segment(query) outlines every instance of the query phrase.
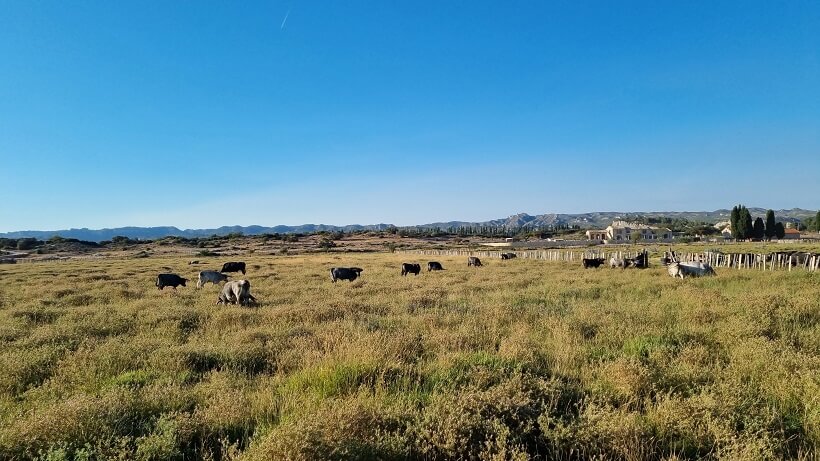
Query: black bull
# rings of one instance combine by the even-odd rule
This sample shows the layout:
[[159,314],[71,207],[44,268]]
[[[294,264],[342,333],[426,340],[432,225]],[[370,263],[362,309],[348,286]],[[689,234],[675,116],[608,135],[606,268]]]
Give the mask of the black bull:
[[224,263],[220,272],[240,272],[245,276],[246,270],[246,266],[245,262],[228,262]]
[[421,270],[421,266],[416,263],[403,263],[401,273],[402,276],[406,276],[407,274],[411,274],[418,275]]
[[331,279],[334,284],[337,280],[344,280],[353,281],[360,276],[360,273],[364,270],[360,268],[353,267],[351,268],[330,268]]

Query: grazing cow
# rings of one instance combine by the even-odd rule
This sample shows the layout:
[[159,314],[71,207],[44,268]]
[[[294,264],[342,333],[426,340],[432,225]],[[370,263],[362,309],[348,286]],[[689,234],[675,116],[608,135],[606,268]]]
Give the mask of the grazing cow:
[[469,257],[468,258],[468,266],[480,267],[483,265],[478,257],[471,256]]
[[806,264],[811,257],[811,253],[806,253],[792,252],[789,256],[788,260],[788,264],[792,266],[802,266]]
[[227,282],[220,293],[218,300],[216,304],[238,304],[242,306],[249,306],[252,302],[256,302],[256,298],[250,294],[250,282],[244,279]]
[[685,278],[685,276],[690,276],[695,277],[711,275],[716,275],[716,273],[712,267],[708,263],[696,262],[671,262],[667,268],[669,275],[675,277]]
[[628,261],[628,265],[632,267],[641,268],[647,268],[649,263],[648,252],[645,250],[638,254],[635,258],[630,258]]
[[634,267],[637,268],[644,268],[648,267],[648,253],[645,251],[640,253],[634,258],[619,258],[612,256],[610,260],[610,267],[613,268],[617,267],[624,268]]
[[409,272],[417,276],[420,272],[421,268],[420,264],[414,263],[402,263],[401,275],[406,276]]
[[170,286],[176,289],[178,285],[186,286],[187,279],[183,278],[176,274],[168,273],[164,273],[162,274],[158,274],[155,285],[161,290],[166,286]]
[[245,276],[246,270],[246,266],[245,262],[228,262],[224,263],[220,272],[240,272]]
[[431,271],[437,271],[444,270],[444,269],[441,264],[441,263],[434,261],[430,261],[427,266],[428,268],[428,272]]
[[330,268],[331,279],[334,284],[338,280],[347,280],[352,282],[359,276],[363,269],[355,267],[349,268]]
[[596,268],[600,266],[605,263],[605,258],[582,258],[582,263],[584,268],[589,268],[591,267]]
[[514,253],[510,253],[502,253],[501,255],[501,259],[504,260],[513,259],[517,257],[518,256]]
[[212,271],[200,271],[198,277],[197,288],[202,288],[204,284],[210,282],[216,285],[222,282],[227,280],[229,276],[225,274],[216,271]]
[[679,261],[678,260],[678,258],[675,252],[676,251],[668,251],[666,252],[665,252],[663,257],[660,258],[661,265],[666,266],[667,266],[673,262]]
[[613,256],[610,259],[610,267],[613,268],[619,267],[624,268],[626,267],[626,263],[624,259],[620,258],[615,258],[617,257]]

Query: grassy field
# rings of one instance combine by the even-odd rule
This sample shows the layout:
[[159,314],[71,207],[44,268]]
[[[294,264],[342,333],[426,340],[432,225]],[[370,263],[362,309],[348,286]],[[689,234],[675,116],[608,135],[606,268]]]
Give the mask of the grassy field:
[[[401,278],[399,263],[428,259],[391,253],[346,255],[331,253],[306,256],[243,256],[259,307],[215,306],[218,287],[195,288],[195,271],[220,267],[221,261],[189,267],[187,257],[89,260],[0,266],[0,459],[516,459],[817,459],[820,431],[820,273],[719,270],[716,278],[672,280],[656,262],[649,270],[582,269],[581,265],[524,260],[488,260],[483,268],[466,268],[466,258],[438,258],[447,270]],[[175,272],[192,279],[187,288],[159,291],[152,285],[158,272]],[[364,267],[361,280],[331,284],[327,270],[335,265]]]

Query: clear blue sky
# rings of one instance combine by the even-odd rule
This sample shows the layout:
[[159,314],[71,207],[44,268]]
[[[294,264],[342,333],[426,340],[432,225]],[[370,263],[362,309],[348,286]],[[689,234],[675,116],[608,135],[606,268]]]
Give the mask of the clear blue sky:
[[402,225],[444,220],[483,220],[518,213],[678,210],[709,210],[741,204],[774,208],[820,208],[820,2],[676,2],[284,1],[280,2],[130,1],[0,1],[0,231],[86,227],[173,225],[185,228],[230,225],[389,223]]

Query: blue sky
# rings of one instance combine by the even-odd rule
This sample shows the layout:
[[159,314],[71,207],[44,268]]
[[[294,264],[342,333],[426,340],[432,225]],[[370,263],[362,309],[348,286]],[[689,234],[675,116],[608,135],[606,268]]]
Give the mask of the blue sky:
[[0,230],[167,225],[185,228],[233,225],[392,223],[403,225],[445,220],[484,220],[519,213],[678,210],[709,210],[741,204],[774,208],[820,208],[820,2],[493,2],[349,1],[215,2],[0,1]]

